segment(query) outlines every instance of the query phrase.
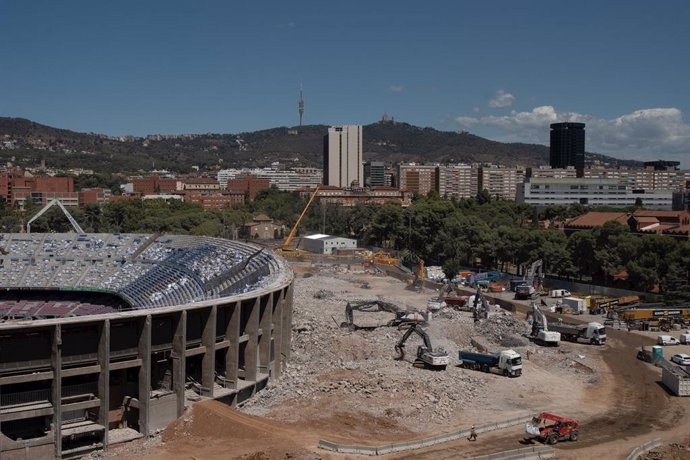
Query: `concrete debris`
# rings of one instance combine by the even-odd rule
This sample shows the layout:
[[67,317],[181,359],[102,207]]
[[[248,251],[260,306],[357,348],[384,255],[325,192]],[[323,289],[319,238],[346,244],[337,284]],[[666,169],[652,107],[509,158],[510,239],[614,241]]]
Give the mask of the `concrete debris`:
[[476,326],[476,330],[490,341],[503,347],[511,347],[526,346],[530,342],[523,337],[530,332],[524,321],[518,319],[511,315],[496,314],[489,317],[488,319],[480,321]]
[[313,294],[313,297],[317,299],[329,299],[333,297],[334,297],[334,293],[331,291],[322,289],[317,291],[317,292]]

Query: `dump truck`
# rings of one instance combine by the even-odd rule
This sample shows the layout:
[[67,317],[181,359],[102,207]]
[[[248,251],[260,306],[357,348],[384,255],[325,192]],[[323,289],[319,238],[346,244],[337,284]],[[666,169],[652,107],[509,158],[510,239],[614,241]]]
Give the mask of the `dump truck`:
[[522,372],[522,364],[521,355],[511,349],[487,354],[477,353],[466,351],[459,351],[459,356],[460,366],[464,368],[478,370],[489,373],[491,370],[496,369],[505,376],[514,377],[519,377]]
[[552,331],[559,332],[563,340],[576,342],[580,339],[584,339],[592,344],[601,345],[606,342],[606,331],[604,326],[597,322],[591,322],[585,325],[574,325],[562,323],[552,323],[549,324],[549,330]]

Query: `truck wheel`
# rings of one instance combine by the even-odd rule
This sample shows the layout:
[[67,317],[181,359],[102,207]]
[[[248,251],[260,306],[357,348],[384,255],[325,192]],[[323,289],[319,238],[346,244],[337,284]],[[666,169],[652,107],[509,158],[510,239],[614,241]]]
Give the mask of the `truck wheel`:
[[578,437],[578,431],[576,430],[572,430],[570,434],[569,439],[571,441],[577,441]]
[[555,434],[551,434],[547,436],[546,440],[547,444],[553,445],[557,443],[557,438]]
[[594,345],[596,342],[594,338],[591,338],[590,340],[590,344]]
[[503,376],[508,377],[509,373],[507,369],[504,369],[503,372]]
[[489,373],[490,371],[490,369],[488,365],[487,364],[483,364],[481,368],[482,371],[486,373]]

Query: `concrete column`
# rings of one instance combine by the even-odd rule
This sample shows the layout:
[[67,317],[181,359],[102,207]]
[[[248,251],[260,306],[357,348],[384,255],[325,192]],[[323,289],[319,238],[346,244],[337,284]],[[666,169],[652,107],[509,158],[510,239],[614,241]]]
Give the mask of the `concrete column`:
[[177,398],[177,416],[179,417],[183,414],[185,405],[185,388],[186,366],[186,355],[185,357],[186,343],[187,313],[185,309],[176,316],[175,331],[173,339],[171,356],[172,362],[172,369],[173,389]]
[[284,290],[282,289],[273,293],[275,309],[272,313],[273,333],[272,337],[274,353],[272,365],[272,374],[271,378],[275,379],[279,378],[282,371],[283,349],[283,343],[282,338],[283,332],[282,327],[283,315],[282,317],[283,304],[285,300],[284,295]]
[[151,377],[151,338],[152,320],[151,315],[147,315],[141,324],[141,328],[138,346],[138,354],[142,362],[139,372],[139,424],[140,432],[145,436],[149,436],[149,419],[150,399]]
[[98,396],[100,400],[99,419],[99,424],[103,425],[105,429],[103,436],[103,448],[107,451],[108,443],[109,412],[110,390],[110,384],[109,386],[110,374],[109,358],[110,348],[110,320],[106,319],[100,323],[100,334],[98,346],[98,363],[100,366],[100,372],[98,380]]
[[285,297],[282,309],[283,318],[282,323],[282,355],[284,360],[283,364],[287,363],[290,358],[291,345],[292,325],[293,290],[294,286],[294,281],[286,289]]
[[259,371],[263,374],[269,374],[270,362],[270,350],[272,331],[271,333],[272,323],[273,299],[273,291],[271,293],[260,298],[260,323],[259,325],[262,332],[259,341]]
[[52,393],[52,402],[54,414],[53,417],[53,423],[55,455],[56,458],[61,458],[62,452],[62,447],[61,426],[62,422],[61,405],[61,381],[62,377],[61,368],[62,364],[61,353],[62,342],[61,337],[61,324],[54,325],[52,333],[52,343],[51,364],[53,372]]
[[214,305],[204,313],[205,319],[204,328],[202,332],[202,344],[205,348],[205,352],[202,359],[202,380],[201,395],[212,398],[214,395],[215,371],[215,345],[217,314],[217,306]]
[[229,346],[226,353],[225,372],[225,376],[226,380],[230,381],[233,389],[237,389],[239,362],[239,338],[240,328],[241,302],[237,301],[229,308],[229,318],[225,333],[225,339],[229,341]]
[[245,380],[254,382],[257,380],[258,360],[258,333],[259,321],[260,299],[258,296],[250,309],[246,329],[246,333],[249,337],[244,350]]

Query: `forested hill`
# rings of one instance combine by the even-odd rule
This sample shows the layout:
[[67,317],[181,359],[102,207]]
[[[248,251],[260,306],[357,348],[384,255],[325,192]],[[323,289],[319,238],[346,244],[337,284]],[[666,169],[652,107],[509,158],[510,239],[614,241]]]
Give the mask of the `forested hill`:
[[[144,137],[114,137],[91,133],[81,133],[46,126],[25,119],[0,117],[0,157],[4,162],[13,156],[19,165],[33,166],[37,161],[46,160],[47,167],[78,167],[92,169],[102,172],[130,172],[165,169],[175,172],[186,172],[196,165],[204,172],[225,168],[267,166],[276,161],[297,165],[322,167],[323,137],[329,128],[323,124],[289,128],[285,127],[235,134],[152,135]],[[429,163],[472,162],[487,162],[505,165],[533,166],[548,163],[548,147],[542,145],[496,142],[467,133],[445,132],[430,128],[422,128],[399,122],[380,122],[363,126],[365,160],[381,160],[389,162],[414,161]],[[597,157],[613,165],[631,163],[589,153],[590,158]]]

